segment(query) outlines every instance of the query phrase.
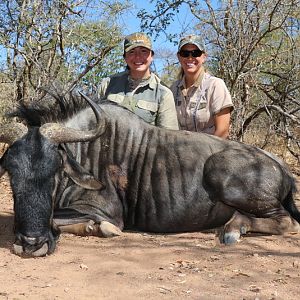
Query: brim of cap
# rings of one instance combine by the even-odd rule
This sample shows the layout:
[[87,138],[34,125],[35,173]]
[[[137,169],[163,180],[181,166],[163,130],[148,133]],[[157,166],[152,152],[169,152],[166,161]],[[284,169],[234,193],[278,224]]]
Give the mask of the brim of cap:
[[148,47],[143,44],[136,44],[132,45],[124,49],[125,52],[127,52],[137,47],[143,47],[148,49],[152,51],[154,51],[150,48],[152,47]]
[[182,47],[188,44],[194,45],[198,47],[197,48],[201,51],[205,52],[205,49],[204,49],[197,44],[198,43],[192,42],[185,42],[184,44],[180,45],[180,48],[178,48],[178,51],[180,51]]

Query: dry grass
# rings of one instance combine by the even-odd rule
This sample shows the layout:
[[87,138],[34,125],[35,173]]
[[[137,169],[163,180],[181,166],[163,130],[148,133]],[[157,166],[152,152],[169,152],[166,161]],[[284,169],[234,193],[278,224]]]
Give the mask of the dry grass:
[[266,139],[264,130],[256,131],[258,130],[253,130],[246,133],[244,137],[244,141],[245,143],[254,145],[258,147],[263,147],[263,149],[269,152],[274,154],[279,157],[288,164],[294,174],[300,175],[300,167],[296,157],[292,155],[287,146],[284,139],[277,135],[273,134]]
[[4,114],[9,110],[12,108],[14,102],[13,99],[14,99],[13,94],[14,91],[13,86],[11,83],[0,83],[0,122],[1,124],[4,120]]

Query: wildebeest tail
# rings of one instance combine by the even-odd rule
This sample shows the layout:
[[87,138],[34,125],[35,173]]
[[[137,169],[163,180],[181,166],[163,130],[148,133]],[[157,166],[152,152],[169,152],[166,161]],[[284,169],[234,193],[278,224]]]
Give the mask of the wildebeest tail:
[[284,208],[288,211],[292,218],[294,218],[299,224],[300,222],[300,213],[295,203],[293,196],[297,189],[296,188],[295,182],[293,179],[292,187],[289,192],[287,196],[284,200],[282,204]]

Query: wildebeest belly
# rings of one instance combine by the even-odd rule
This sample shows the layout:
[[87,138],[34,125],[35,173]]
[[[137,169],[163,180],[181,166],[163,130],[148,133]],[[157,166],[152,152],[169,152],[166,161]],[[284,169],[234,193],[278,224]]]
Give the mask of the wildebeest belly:
[[165,233],[179,232],[198,231],[214,228],[224,225],[232,216],[235,210],[219,201],[215,203],[206,198],[182,199],[179,202],[177,198],[167,201],[162,201],[154,197],[151,199],[143,199],[143,204],[138,204],[134,214],[129,215],[125,224],[125,229],[130,229],[150,232]]

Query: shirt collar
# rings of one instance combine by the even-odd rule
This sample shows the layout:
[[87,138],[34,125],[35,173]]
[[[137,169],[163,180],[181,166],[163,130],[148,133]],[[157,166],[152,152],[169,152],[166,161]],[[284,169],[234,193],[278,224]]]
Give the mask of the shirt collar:
[[[200,73],[193,85],[190,87],[194,87],[199,88],[197,87],[201,86],[202,81],[205,73],[205,70],[203,66],[202,65]],[[180,87],[182,89],[186,89],[185,80],[185,75],[183,75],[183,76],[179,82],[178,87]]]
[[[157,83],[157,78],[158,78],[155,74],[151,72],[150,77],[145,80],[142,80],[138,85],[138,87],[141,87],[149,85],[149,86],[151,89],[155,89],[155,87]],[[130,77],[129,72],[126,72],[128,73],[128,77],[129,75]]]

